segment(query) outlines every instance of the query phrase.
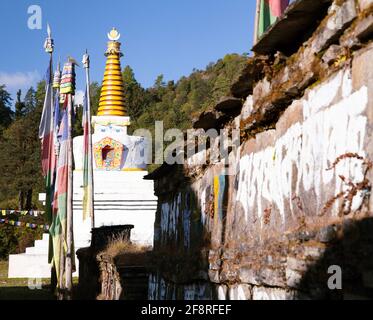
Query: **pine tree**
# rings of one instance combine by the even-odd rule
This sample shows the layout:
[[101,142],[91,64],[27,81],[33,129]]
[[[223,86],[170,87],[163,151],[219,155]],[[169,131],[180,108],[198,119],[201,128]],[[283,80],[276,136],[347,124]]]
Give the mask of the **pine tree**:
[[44,102],[45,90],[43,83],[39,83],[37,91],[29,90],[29,97],[27,102],[29,112],[17,119],[3,132],[3,136],[0,142],[0,172],[3,172],[0,176],[0,203],[5,207],[24,209],[29,209],[40,206],[38,202],[38,193],[43,191],[43,180],[41,175],[40,154],[40,143],[38,135],[38,127]]
[[[45,82],[40,82],[34,95],[30,93],[30,97],[33,96],[29,105],[30,109],[30,113],[25,113],[21,99],[21,92],[19,91],[17,96],[18,110],[18,116],[4,131],[0,139],[0,207],[11,209],[29,209],[33,208],[42,209],[42,205],[38,200],[38,192],[44,192],[44,182],[41,174],[40,153],[40,143],[38,135],[38,129],[44,102],[45,90]],[[24,252],[24,249],[32,244],[37,237],[40,237],[42,230],[33,230],[26,228],[15,228],[11,226],[0,225],[0,258],[6,258],[8,254]]]
[[96,82],[92,82],[90,85],[90,93],[91,111],[91,115],[96,115],[98,110],[100,97],[101,90],[101,86]]
[[0,85],[0,133],[1,131],[1,127],[5,127],[9,126],[13,119],[13,112],[11,109],[11,103],[12,99],[10,95],[6,90],[6,89],[5,85]]
[[35,110],[37,101],[36,96],[36,92],[32,86],[27,92],[24,99],[25,110],[25,114],[28,114],[34,111]]
[[17,120],[24,116],[25,114],[25,105],[23,101],[21,101],[21,97],[22,93],[21,90],[18,90],[16,96],[17,94],[17,99],[15,105],[15,119]]
[[132,121],[136,122],[139,117],[149,103],[150,99],[148,94],[136,80],[134,72],[130,66],[126,66],[123,71],[122,74],[124,82],[124,90],[126,102],[127,107],[129,116],[130,116]]

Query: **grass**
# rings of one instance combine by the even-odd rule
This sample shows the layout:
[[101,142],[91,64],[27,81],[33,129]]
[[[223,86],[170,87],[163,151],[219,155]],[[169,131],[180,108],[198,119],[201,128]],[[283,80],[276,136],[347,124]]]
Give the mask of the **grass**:
[[42,279],[42,289],[37,289],[31,290],[28,286],[29,279],[8,279],[8,261],[0,261],[0,300],[53,300],[54,297],[50,289],[50,283],[49,279]]
[[122,235],[118,235],[110,239],[109,243],[105,249],[101,254],[105,254],[113,258],[115,258],[123,254],[136,254],[146,252],[150,250],[150,247],[133,243],[131,243]]

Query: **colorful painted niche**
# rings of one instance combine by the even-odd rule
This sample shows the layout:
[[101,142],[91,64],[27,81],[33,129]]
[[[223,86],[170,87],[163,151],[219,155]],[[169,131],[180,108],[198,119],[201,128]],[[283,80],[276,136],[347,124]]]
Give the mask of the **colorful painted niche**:
[[120,170],[122,158],[124,147],[121,143],[111,138],[107,137],[94,144],[93,151],[97,169],[107,170],[109,171]]

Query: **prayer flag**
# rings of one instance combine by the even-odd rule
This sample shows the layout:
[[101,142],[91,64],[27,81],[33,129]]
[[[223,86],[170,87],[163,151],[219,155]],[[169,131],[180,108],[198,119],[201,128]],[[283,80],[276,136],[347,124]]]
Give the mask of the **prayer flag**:
[[41,149],[42,171],[45,178],[46,190],[46,211],[48,222],[52,222],[52,207],[54,176],[56,161],[56,157],[54,147],[53,135],[54,125],[53,116],[54,110],[52,80],[51,74],[52,68],[52,57],[50,61],[46,76],[46,91],[45,98],[39,130],[39,137],[41,140],[42,145]]
[[83,161],[84,165],[83,170],[83,188],[84,192],[83,199],[83,221],[88,217],[93,217],[93,177],[91,139],[91,126],[88,101],[88,83],[87,86],[84,98],[83,111],[83,115],[82,124],[84,132],[83,141]]
[[258,31],[258,38],[260,38],[277,19],[282,15],[289,4],[289,0],[260,0],[260,11]]

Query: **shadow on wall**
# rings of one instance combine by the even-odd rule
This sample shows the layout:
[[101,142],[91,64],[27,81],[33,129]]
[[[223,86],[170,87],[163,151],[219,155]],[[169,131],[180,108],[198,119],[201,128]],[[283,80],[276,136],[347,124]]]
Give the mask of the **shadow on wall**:
[[[218,233],[213,230],[217,220],[214,216],[214,208],[216,204],[214,200],[214,186],[212,180],[207,190],[202,196],[205,208],[201,209],[201,196],[193,189],[192,184],[182,165],[168,165],[164,164],[145,178],[155,180],[155,192],[158,197],[158,204],[154,232],[154,247],[151,257],[151,273],[149,287],[149,298],[156,300],[179,300],[204,298],[208,299],[212,294],[212,285],[209,280],[209,253],[211,246],[211,238]],[[218,214],[226,214],[223,210]]]
[[330,243],[321,258],[314,262],[310,261],[306,272],[299,284],[299,289],[303,292],[309,294],[312,299],[373,299],[373,218],[366,218],[358,221],[347,219],[339,226],[330,226],[324,229],[325,231],[321,233],[321,241]]
[[[156,180],[156,192],[159,200],[155,228],[155,243],[149,289],[149,299],[164,300],[179,300],[188,299],[201,300],[228,298],[243,299],[258,298],[253,293],[256,289],[270,292],[285,291],[294,293],[289,295],[264,294],[269,298],[292,299],[324,299],[328,300],[373,298],[373,218],[358,218],[358,213],[351,218],[346,216],[342,223],[322,227],[317,231],[305,230],[310,236],[302,240],[295,234],[295,248],[281,237],[269,240],[275,247],[282,248],[278,253],[285,262],[280,265],[268,265],[268,259],[272,257],[272,252],[266,253],[264,243],[262,248],[260,243],[250,251],[245,250],[244,256],[239,259],[226,250],[231,245],[230,238],[225,236],[229,233],[230,226],[227,220],[228,200],[230,188],[234,187],[234,177],[218,175],[219,170],[206,171],[197,188],[192,182],[182,166],[164,166],[147,177]],[[231,266],[242,267],[241,261],[251,257],[259,268],[252,271],[254,282],[241,282],[235,274],[238,270],[228,270]],[[286,280],[280,285],[270,286],[269,282],[276,283],[274,279],[283,273]],[[237,286],[241,286],[238,293],[233,293]],[[230,219],[238,213],[229,213]]]

